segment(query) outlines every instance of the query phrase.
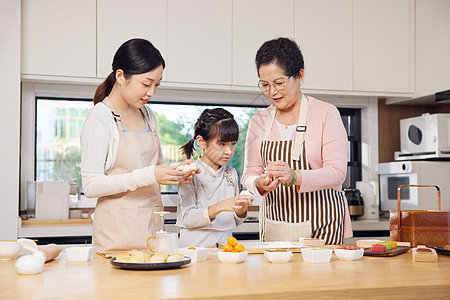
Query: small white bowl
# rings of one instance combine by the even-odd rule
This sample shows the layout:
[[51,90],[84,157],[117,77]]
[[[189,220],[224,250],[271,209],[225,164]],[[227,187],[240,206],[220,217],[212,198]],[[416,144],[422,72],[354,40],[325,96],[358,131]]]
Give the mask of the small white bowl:
[[66,254],[69,262],[70,261],[88,261],[92,259],[92,248],[94,247],[69,247],[67,248],[66,249]]
[[206,260],[210,249],[209,248],[199,247],[193,247],[196,249],[190,249],[186,247],[187,248],[180,248],[176,251],[186,256],[191,258],[191,262],[198,262]]
[[282,249],[266,249],[268,250],[264,250],[264,256],[266,260],[272,263],[286,263],[290,261],[293,255],[291,251]]
[[226,263],[233,263],[235,264],[243,262],[246,258],[248,254],[248,251],[238,252],[233,252],[219,251],[218,253],[217,251],[218,258],[221,262]]
[[332,259],[331,258],[333,251],[332,249],[324,248],[302,248],[301,251],[302,257],[304,261],[306,261],[316,263],[328,262]]
[[352,261],[359,260],[363,257],[364,253],[364,249],[360,248],[360,249],[351,250],[347,249],[343,249],[335,248],[334,251],[335,255],[341,260]]
[[19,254],[22,248],[21,246],[18,242],[10,241],[0,241],[0,260],[11,260]]

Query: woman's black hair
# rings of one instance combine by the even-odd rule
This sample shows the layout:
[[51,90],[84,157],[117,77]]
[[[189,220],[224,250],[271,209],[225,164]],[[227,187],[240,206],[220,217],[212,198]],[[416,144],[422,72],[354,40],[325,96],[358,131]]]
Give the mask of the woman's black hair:
[[127,79],[133,75],[146,73],[155,69],[161,66],[165,69],[165,62],[159,50],[152,45],[148,40],[138,38],[134,38],[125,42],[119,47],[114,56],[112,66],[112,71],[105,80],[97,89],[94,96],[94,104],[100,102],[109,95],[115,83],[116,79],[115,75],[117,70],[120,69],[124,72],[124,75]]
[[184,145],[181,148],[182,152],[187,158],[191,158],[194,152],[194,145],[197,136],[201,136],[206,143],[219,136],[219,140],[223,142],[234,142],[238,140],[239,136],[239,127],[232,114],[223,108],[215,108],[213,109],[205,109],[197,120],[194,126],[194,137]]
[[257,71],[259,77],[259,70],[261,66],[270,64],[274,63],[280,67],[284,70],[286,76],[293,76],[295,77],[299,75],[301,69],[304,69],[304,60],[300,48],[296,42],[292,39],[280,37],[282,38],[274,39],[265,42],[259,49],[256,55],[255,60]]

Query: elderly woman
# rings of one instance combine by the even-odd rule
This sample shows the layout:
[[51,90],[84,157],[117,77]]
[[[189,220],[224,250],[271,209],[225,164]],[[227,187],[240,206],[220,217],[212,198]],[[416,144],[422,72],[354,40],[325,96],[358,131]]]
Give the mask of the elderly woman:
[[264,43],[257,52],[255,61],[259,78],[258,86],[273,104],[251,117],[247,134],[244,173],[242,177],[242,184],[253,193],[264,197],[261,204],[260,219],[260,236],[262,241],[297,241],[302,237],[323,238],[327,244],[342,244],[344,238],[353,236],[346,199],[341,187],[346,177],[348,150],[347,135],[338,110],[332,105],[303,94],[300,88],[304,74],[304,65],[303,56],[299,47],[292,39],[278,38]]

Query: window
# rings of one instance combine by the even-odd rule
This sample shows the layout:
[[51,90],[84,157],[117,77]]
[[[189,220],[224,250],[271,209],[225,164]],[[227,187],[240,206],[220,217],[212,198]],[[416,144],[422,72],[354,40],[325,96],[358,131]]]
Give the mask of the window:
[[[93,105],[91,99],[73,99],[67,100],[55,98],[38,98],[36,100],[36,129],[35,178],[39,181],[67,180],[81,185],[80,163],[81,159],[80,142],[79,138],[83,124],[89,110]],[[194,124],[204,109],[218,107],[218,105],[188,104],[153,103],[149,104],[157,117],[162,150],[167,164],[183,161],[180,147],[192,138]],[[261,106],[227,106],[219,105],[233,114],[240,128],[240,135],[235,154],[228,164],[235,168],[240,176],[243,170],[244,156],[244,147],[249,118],[265,107]],[[176,186],[161,186],[162,193],[173,193],[177,191]]]

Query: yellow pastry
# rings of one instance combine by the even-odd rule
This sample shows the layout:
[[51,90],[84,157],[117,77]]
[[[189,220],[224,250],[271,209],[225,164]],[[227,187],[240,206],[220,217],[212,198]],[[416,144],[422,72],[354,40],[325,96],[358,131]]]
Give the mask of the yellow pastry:
[[174,262],[183,261],[184,259],[184,255],[183,255],[179,253],[175,253],[173,254],[168,256],[166,262]]

